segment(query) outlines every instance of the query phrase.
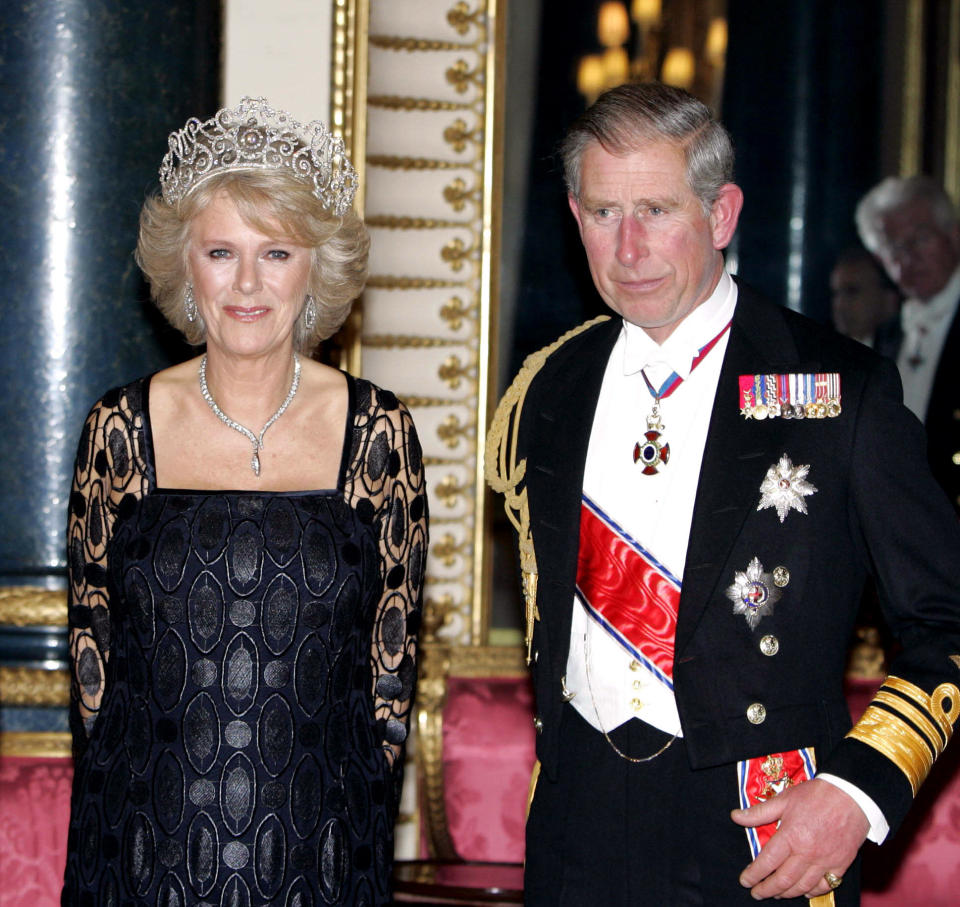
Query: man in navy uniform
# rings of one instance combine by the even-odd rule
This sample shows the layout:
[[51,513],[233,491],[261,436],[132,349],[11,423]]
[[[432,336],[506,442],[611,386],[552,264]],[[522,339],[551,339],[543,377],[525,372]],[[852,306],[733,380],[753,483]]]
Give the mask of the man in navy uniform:
[[[726,273],[722,251],[734,234],[743,199],[734,182],[730,140],[706,107],[683,91],[655,84],[621,86],[605,94],[574,124],[562,146],[570,208],[578,224],[594,283],[613,315],[583,324],[528,359],[498,408],[488,440],[486,472],[518,530],[537,713],[538,776],[527,825],[525,896],[530,905],[732,905],[770,897],[820,904],[859,904],[859,849],[867,837],[880,843],[898,826],[960,715],[960,528],[924,460],[922,426],[904,406],[894,363],[784,308],[767,303]],[[877,581],[886,618],[903,647],[882,690],[852,730],[841,686],[848,641],[867,574]]]

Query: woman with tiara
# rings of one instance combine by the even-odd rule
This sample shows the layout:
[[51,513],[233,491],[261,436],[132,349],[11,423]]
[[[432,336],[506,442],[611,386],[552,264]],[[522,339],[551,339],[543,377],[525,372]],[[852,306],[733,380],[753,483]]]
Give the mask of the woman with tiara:
[[388,904],[393,833],[416,670],[415,658],[427,540],[427,506],[420,447],[409,413],[392,393],[310,359],[309,351],[339,328],[366,278],[368,236],[352,205],[357,179],[339,141],[319,121],[303,126],[260,98],[174,131],[160,170],[161,195],[145,201],[136,256],[162,313],[203,355],[106,393],[92,408],[79,441],[68,526],[75,775],[63,903],[83,905]]

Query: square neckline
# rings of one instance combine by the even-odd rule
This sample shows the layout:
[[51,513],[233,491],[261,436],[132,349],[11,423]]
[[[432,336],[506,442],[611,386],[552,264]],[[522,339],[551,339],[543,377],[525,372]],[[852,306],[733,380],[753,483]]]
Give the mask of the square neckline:
[[356,423],[356,379],[346,371],[338,370],[346,380],[348,395],[348,404],[343,433],[343,439],[336,486],[331,488],[283,490],[271,490],[216,488],[208,489],[168,487],[159,485],[154,452],[153,431],[150,413],[150,387],[153,379],[158,372],[151,373],[143,379],[143,404],[142,409],[144,444],[144,460],[147,468],[148,480],[147,494],[184,495],[233,495],[285,497],[328,496],[344,493],[352,433]]

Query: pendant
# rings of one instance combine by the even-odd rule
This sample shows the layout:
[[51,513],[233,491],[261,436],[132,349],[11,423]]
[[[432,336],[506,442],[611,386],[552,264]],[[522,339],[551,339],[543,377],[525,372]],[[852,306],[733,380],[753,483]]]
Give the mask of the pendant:
[[633,461],[643,463],[642,475],[652,475],[658,473],[660,467],[667,464],[670,454],[670,446],[668,442],[662,441],[662,431],[664,427],[659,417],[659,408],[656,404],[653,410],[647,418],[648,431],[644,434],[644,441],[636,443],[633,452]]
[[259,477],[260,473],[260,467],[259,450],[255,449],[252,456],[251,463],[251,467],[256,476]]

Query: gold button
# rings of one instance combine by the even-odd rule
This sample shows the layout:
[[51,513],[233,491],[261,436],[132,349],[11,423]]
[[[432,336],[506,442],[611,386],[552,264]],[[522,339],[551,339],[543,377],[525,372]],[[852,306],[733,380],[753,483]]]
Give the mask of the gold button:
[[786,587],[790,580],[790,572],[785,566],[776,566],[773,571],[773,577],[775,585],[781,588]]
[[763,704],[758,702],[754,702],[748,708],[746,714],[748,721],[753,724],[756,725],[762,724],[765,720],[766,716],[766,710]]
[[638,679],[638,680],[633,681],[632,685],[635,690],[640,690],[642,687],[642,681]]
[[639,698],[635,698],[631,700],[631,705],[634,711],[640,711],[643,707],[643,702]]
[[640,663],[635,659],[631,660],[629,667],[631,671],[638,671],[641,667]]
[[772,656],[778,653],[779,647],[779,641],[774,635],[765,635],[760,641],[759,647],[762,653],[767,656]]
[[960,465],[960,451],[953,453],[951,460],[954,465]]
[[538,716],[534,718],[534,725],[535,729],[538,734],[542,733],[543,727],[543,720]]

